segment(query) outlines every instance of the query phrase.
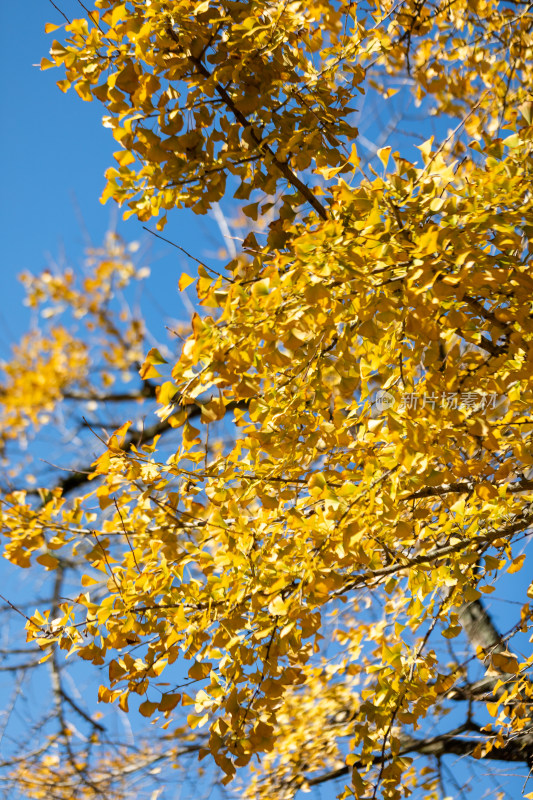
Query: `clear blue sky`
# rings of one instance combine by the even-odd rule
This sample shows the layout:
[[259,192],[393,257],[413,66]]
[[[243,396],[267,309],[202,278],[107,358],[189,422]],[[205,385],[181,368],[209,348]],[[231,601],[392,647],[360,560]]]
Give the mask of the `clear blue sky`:
[[98,123],[101,112],[94,104],[82,104],[77,97],[62,94],[54,83],[61,77],[58,71],[41,72],[36,65],[47,52],[53,37],[44,33],[45,21],[60,22],[59,14],[47,0],[26,0],[4,7],[0,29],[1,89],[4,120],[0,130],[3,187],[1,212],[3,249],[1,354],[6,355],[6,339],[15,339],[26,326],[27,316],[19,310],[23,294],[15,276],[26,268],[36,272],[46,265],[46,253],[58,259],[63,248],[73,260],[83,251],[83,237],[73,198],[91,234],[97,241],[107,228],[111,210],[96,201],[103,184],[103,171],[112,154],[112,142]]
[[[9,343],[15,341],[28,326],[29,314],[22,306],[23,292],[15,276],[25,269],[36,273],[49,264],[49,259],[79,261],[83,258],[85,227],[94,244],[100,244],[111,223],[118,221],[118,230],[126,240],[140,240],[151,250],[146,259],[152,265],[151,292],[164,300],[164,310],[168,315],[184,317],[184,308],[175,284],[182,271],[193,269],[176,250],[150,237],[135,218],[122,223],[121,213],[111,201],[104,206],[98,201],[105,184],[104,172],[114,161],[112,154],[118,147],[110,132],[100,124],[105,108],[99,102],[84,103],[73,90],[64,95],[55,85],[63,76],[60,70],[51,69],[41,72],[37,64],[47,55],[53,39],[61,37],[61,32],[44,34],[45,22],[60,24],[65,21],[48,0],[26,0],[4,6],[0,31],[0,85],[4,121],[0,128],[0,149],[2,165],[1,229],[3,250],[3,266],[1,276],[2,300],[0,307],[0,359],[9,355]],[[199,257],[216,252],[224,243],[213,218],[198,217],[188,211],[178,211],[171,218],[164,234]],[[75,0],[62,0],[58,4],[70,18],[82,16],[84,11]]]

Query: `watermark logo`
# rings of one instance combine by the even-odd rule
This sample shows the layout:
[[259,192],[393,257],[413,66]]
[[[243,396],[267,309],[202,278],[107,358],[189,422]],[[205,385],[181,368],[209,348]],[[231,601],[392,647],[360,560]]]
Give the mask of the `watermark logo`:
[[408,409],[422,409],[427,408],[458,409],[474,411],[483,411],[496,408],[504,398],[496,393],[460,392],[447,392],[418,394],[414,392],[405,392],[397,398],[387,390],[377,390],[375,402],[376,409],[380,414],[390,408],[396,408],[399,412]]
[[376,397],[376,402],[375,402],[377,410],[380,412],[384,411],[391,407],[395,405],[395,400],[394,396],[385,390],[378,390]]

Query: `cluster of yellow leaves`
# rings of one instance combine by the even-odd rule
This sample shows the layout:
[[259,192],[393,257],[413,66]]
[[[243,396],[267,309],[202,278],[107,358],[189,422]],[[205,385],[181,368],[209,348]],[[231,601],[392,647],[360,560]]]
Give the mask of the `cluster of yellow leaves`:
[[[327,179],[338,172],[349,171],[342,150],[358,133],[349,121],[354,97],[362,92],[367,70],[369,83],[383,89],[392,76],[407,69],[419,99],[430,93],[436,100],[435,112],[467,114],[467,131],[476,136],[482,125],[492,136],[505,121],[515,122],[533,81],[531,18],[529,7],[508,8],[497,0],[462,0],[428,6],[409,0],[398,7],[393,3],[333,5],[329,3],[198,3],[191,0],[158,0],[153,2],[100,0],[87,19],[74,20],[66,26],[67,42],[53,42],[50,59],[43,59],[42,68],[64,64],[67,78],[59,83],[64,91],[72,85],[84,100],[99,99],[110,113],[105,122],[122,148],[115,155],[119,167],[108,170],[103,200],[110,198],[129,205],[128,213],[145,220],[177,205],[189,206],[201,214],[225,194],[228,174],[238,187],[234,196],[245,201],[255,189],[273,196],[280,181],[288,182],[297,192],[284,195],[282,219],[289,224],[304,197],[319,210],[320,205],[297,174],[312,167],[314,173]],[[257,220],[258,201],[244,207],[249,216]],[[276,229],[277,245],[283,242],[282,226]]]
[[[317,172],[342,165],[338,139],[352,138],[357,132],[348,122],[349,104],[365,73],[353,59],[343,64],[343,81],[338,81],[338,67],[347,44],[342,33],[342,12],[325,3],[257,4],[252,11],[247,5],[172,1],[116,3],[103,0],[88,20],[76,20],[66,27],[68,38],[66,45],[54,42],[50,59],[43,60],[42,67],[66,65],[66,80],[60,83],[64,89],[73,84],[82,98],[103,101],[111,115],[105,120],[123,149],[114,154],[119,166],[107,171],[108,184],[102,200],[112,197],[120,203],[129,201],[130,212],[144,220],[176,205],[189,206],[201,214],[225,194],[228,172],[237,180],[236,198],[247,199],[256,188],[273,196],[280,178],[304,189],[294,171],[307,169],[313,161]],[[301,205],[301,196],[285,195],[286,219],[294,217],[293,205]],[[318,52],[325,61],[319,70],[314,63]],[[251,204],[249,214],[257,219],[257,204]],[[148,121],[157,118],[157,129]]]
[[86,344],[73,336],[63,326],[55,326],[49,336],[32,333],[24,336],[20,344],[13,347],[13,359],[1,366],[2,374],[0,401],[0,434],[3,441],[21,438],[30,426],[35,429],[49,422],[52,413],[61,399],[65,389],[75,383],[83,384],[87,376],[89,363]]
[[[74,797],[80,800],[91,800],[96,796],[111,797],[115,800],[127,800],[132,797],[129,781],[144,769],[150,769],[157,773],[157,764],[161,759],[161,752],[144,743],[142,755],[133,750],[108,746],[100,751],[100,757],[97,763],[78,755],[71,764],[65,757],[59,748],[57,738],[50,740],[49,751],[44,755],[39,753],[30,760],[18,764],[9,777],[25,797],[35,800],[46,800],[52,796],[55,800],[70,800]],[[166,758],[175,758],[177,753],[175,748],[169,747],[165,754]],[[158,792],[152,792],[152,798],[157,798]]]
[[[45,66],[64,65],[67,81],[85,99],[99,98],[109,112],[106,123],[122,146],[103,195],[128,204],[141,221],[180,204],[203,212],[224,195],[228,177],[238,200],[255,200],[243,209],[250,219],[274,209],[270,197],[281,190],[265,246],[251,233],[222,277],[201,265],[196,288],[206,314],[194,314],[191,333],[158,389],[162,432],[173,428],[174,443],[123,447],[131,422],[117,429],[93,467],[94,490],[71,506],[55,498],[37,511],[13,494],[2,512],[9,559],[26,566],[31,552],[47,546],[80,540],[87,567],[76,602],[64,604],[46,639],[99,666],[110,656],[109,679],[98,696],[128,712],[131,694],[142,696],[141,714],[167,725],[183,707],[191,731],[209,726],[206,747],[227,780],[261,754],[263,774],[249,785],[249,796],[289,797],[344,759],[342,737],[349,736],[352,794],[364,798],[376,784],[385,800],[396,800],[418,785],[426,798],[435,798],[435,782],[401,753],[401,729],[421,726],[465,672],[465,664],[451,663],[442,643],[460,636],[460,609],[492,589],[490,580],[505,569],[517,573],[525,561],[513,549],[531,523],[533,403],[532,222],[533,129],[528,108],[518,114],[531,85],[531,11],[482,0],[426,7],[418,2],[377,4],[371,11],[359,4],[230,2],[100,0],[88,18],[68,23],[66,44],[55,42]],[[419,166],[387,147],[379,151],[383,172],[360,169],[349,105],[366,80],[382,87],[406,65],[419,98],[432,93],[439,111],[465,114],[458,132],[440,144],[421,144]],[[495,652],[491,661],[508,688],[488,709],[498,732],[489,746],[502,747],[530,724],[527,679],[531,659]],[[40,276],[31,297],[70,303],[76,314],[99,314],[99,295],[89,301],[66,280]],[[158,378],[166,370],[164,357],[154,348],[140,370],[142,378]],[[96,291],[113,292],[106,261],[96,272]],[[210,446],[209,431],[231,432],[232,444]],[[42,641],[44,616],[29,623],[29,637]],[[181,662],[189,662],[187,691],[177,690]],[[326,636],[336,650],[333,670],[320,645]],[[375,404],[377,390],[389,392],[393,402],[383,409]],[[532,613],[525,601],[518,627],[527,631]],[[312,211],[296,213],[305,201]]]
[[[118,291],[124,289],[132,279],[141,279],[147,276],[148,270],[135,267],[124,243],[114,234],[110,234],[102,248],[89,249],[86,267],[88,276],[78,282],[72,269],[54,273],[48,269],[35,276],[25,272],[20,276],[27,293],[26,304],[34,309],[41,308],[41,317],[50,321],[48,331],[38,326],[13,347],[13,357],[0,366],[0,438],[4,443],[11,440],[22,441],[30,430],[34,432],[52,421],[54,412],[63,398],[77,392],[89,398],[96,397],[122,373],[123,378],[133,377],[132,365],[143,358],[144,340],[144,323],[133,314],[117,312],[110,306]],[[108,368],[96,375],[91,368],[98,347]],[[85,331],[73,333],[69,328],[73,319],[84,318]],[[63,314],[62,325],[57,318]]]
[[[428,94],[436,100],[433,114],[468,115],[467,130],[472,135],[477,135],[479,125],[493,136],[504,122],[516,122],[521,104],[530,100],[530,88],[533,78],[533,36],[531,32],[531,9],[525,4],[507,5],[496,0],[460,0],[451,4],[439,3],[421,6],[416,0],[407,0],[392,18],[388,28],[389,43],[384,44],[386,51],[383,61],[388,74],[402,74],[406,68],[415,85],[415,95],[419,101]],[[377,85],[385,83],[377,79]]]
[[[109,652],[146,642],[142,656],[121,655],[110,667],[111,690],[102,688],[100,699],[128,709],[129,693],[148,695],[141,713],[165,712],[167,695],[152,700],[149,687],[180,657],[193,660],[189,678],[204,682],[196,696],[181,692],[181,704],[195,706],[187,721],[192,728],[210,723],[210,752],[229,777],[256,752],[273,751],[283,719],[291,717],[291,693],[298,685],[313,686],[313,661],[328,604],[381,583],[390,597],[385,610],[388,625],[360,623],[333,638],[348,639],[351,652],[374,645],[363,661],[352,746],[360,765],[370,765],[385,736],[394,744],[391,722],[413,724],[426,716],[439,695],[428,689],[447,673],[433,650],[422,651],[415,634],[437,616],[448,638],[458,635],[456,605],[480,596],[474,566],[494,546],[510,554],[511,536],[524,528],[515,522],[532,490],[517,484],[517,474],[532,463],[527,443],[532,395],[530,364],[533,323],[525,298],[529,296],[528,176],[531,169],[531,128],[507,142],[486,143],[483,165],[447,166],[438,154],[424,148],[425,167],[417,168],[398,157],[386,183],[380,176],[355,188],[339,182],[328,220],[296,229],[290,250],[242,262],[227,282],[201,271],[198,286],[202,302],[220,313],[193,319],[193,331],[158,398],[173,412],[172,424],[183,432],[179,448],[163,463],[150,448],[125,453],[119,445],[128,425],[117,431],[95,467],[101,509],[117,501],[127,522],[129,547],[113,547],[123,523],[118,510],[102,522],[87,560],[107,587],[107,596],[97,603],[80,594],[89,642],[71,641],[79,655],[100,665]],[[392,408],[377,416],[370,403],[376,387],[434,397],[461,392],[501,397],[496,408],[456,407]],[[203,405],[201,421],[207,426],[233,404],[238,432],[233,447],[206,461],[204,434],[187,421],[187,408],[211,394],[213,399]],[[380,783],[392,799],[407,761],[384,767]],[[316,770],[336,756],[319,736],[305,762]],[[501,207],[506,192],[514,197],[504,217],[492,209]],[[339,674],[353,674],[354,659],[348,657]],[[164,361],[154,352],[143,369]],[[335,702],[329,700],[323,713],[334,713]],[[464,487],[447,493],[454,481]]]
[[[137,268],[131,258],[138,246],[135,242],[128,247],[116,234],[109,232],[102,247],[88,247],[85,268],[86,276],[77,281],[74,271],[68,268],[55,274],[48,269],[36,276],[26,272],[21,275],[21,280],[27,291],[26,304],[33,308],[45,306],[41,314],[46,318],[54,318],[67,310],[76,319],[83,319],[92,341],[97,342],[99,336],[104,358],[114,370],[128,370],[143,354],[144,323],[133,315],[115,314],[110,308],[110,304],[116,297],[117,293],[125,289],[132,280],[141,280],[149,275],[149,268]],[[107,373],[105,383],[113,383],[114,377]]]
[[81,318],[88,315],[98,318],[104,311],[104,306],[115,297],[117,291],[125,288],[132,279],[146,277],[150,273],[146,268],[138,270],[131,259],[131,253],[137,249],[138,244],[127,246],[115,233],[108,233],[103,246],[88,248],[85,268],[86,276],[81,282],[80,288],[76,287],[76,275],[70,267],[55,274],[49,269],[37,276],[24,272],[20,278],[27,291],[26,304],[33,308],[47,304],[45,317],[54,317],[67,307],[73,312],[75,318]]
[[70,523],[75,527],[82,515],[78,504],[68,511],[62,510],[64,503],[59,488],[51,492],[41,491],[42,506],[36,511],[25,493],[21,491],[3,495],[0,507],[0,520],[3,533],[7,538],[4,548],[4,555],[13,563],[26,568],[31,565],[31,555],[40,552],[36,560],[48,569],[54,569],[58,564],[58,560],[51,554],[65,544],[64,526]]

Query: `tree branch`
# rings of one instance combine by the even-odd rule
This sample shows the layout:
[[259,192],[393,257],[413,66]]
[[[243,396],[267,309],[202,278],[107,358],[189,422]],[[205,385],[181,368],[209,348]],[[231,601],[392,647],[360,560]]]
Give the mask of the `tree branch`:
[[[130,452],[133,446],[138,447],[152,441],[155,437],[163,434],[172,429],[169,420],[164,420],[142,430],[129,431],[121,448],[125,453]],[[66,477],[58,481],[57,486],[62,489],[63,496],[77,489],[89,481],[89,475],[93,473],[92,464],[90,464],[73,472]],[[187,407],[188,420],[196,418],[201,415],[203,406],[202,402],[196,401],[195,404]],[[242,401],[229,403],[226,407],[226,412],[230,412],[236,409],[243,409],[248,407],[248,401],[242,400]]]
[[[413,752],[422,755],[441,757],[446,755],[471,756],[476,748],[481,742],[481,732],[477,725],[467,722],[463,726],[447,733],[427,739],[419,739],[405,735],[399,735],[401,745],[398,756],[406,755]],[[529,765],[533,755],[533,734],[528,732],[520,736],[510,739],[501,747],[494,747],[483,754],[482,759],[519,763]],[[363,761],[357,761],[351,767],[345,766],[331,771],[306,781],[307,786],[313,787],[350,774],[354,768],[367,768],[368,760]],[[389,752],[383,755],[379,754],[373,758],[371,763],[376,766],[391,760],[393,755]],[[458,735],[470,731],[477,734],[476,740]],[[490,741],[489,737],[485,737],[484,742]]]
[[[322,219],[328,219],[327,211],[308,186],[301,181],[285,161],[280,161],[272,149],[255,130],[252,124],[238,108],[225,88],[217,82],[214,85],[215,90],[225,105],[232,113],[238,123],[244,128],[249,130],[251,137],[261,152],[271,155],[272,162],[286,179],[315,210]],[[190,55],[190,60],[203,77],[210,80],[213,76],[199,58]],[[179,40],[172,28],[168,27],[166,33],[179,45]]]
[[347,577],[346,584],[340,589],[334,592],[333,596],[338,596],[349,590],[357,588],[362,585],[367,585],[367,581],[384,577],[424,564],[437,561],[448,556],[468,549],[468,547],[475,546],[479,552],[483,545],[490,546],[495,540],[511,536],[515,533],[528,527],[533,521],[533,509],[529,508],[526,512],[517,515],[508,525],[488,531],[476,539],[469,538],[460,540],[451,544],[436,547],[425,553],[421,553],[401,563],[395,563],[384,568],[370,571]]
[[[475,486],[474,481],[463,481],[451,483],[443,484],[439,486],[427,486],[401,499],[405,500],[410,500],[443,495],[447,493],[469,493]],[[507,484],[507,487],[510,492],[515,493],[528,490],[533,488],[533,481],[523,478],[512,484]],[[503,484],[492,484],[497,487]]]

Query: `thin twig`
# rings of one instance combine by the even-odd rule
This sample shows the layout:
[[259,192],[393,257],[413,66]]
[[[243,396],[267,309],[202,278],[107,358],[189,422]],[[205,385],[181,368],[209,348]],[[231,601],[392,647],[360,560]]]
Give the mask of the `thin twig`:
[[94,537],[103,554],[107,567],[109,568],[110,574],[117,589],[117,591],[123,600],[121,589],[116,579],[116,577],[110,564],[107,555],[107,553],[103,546],[100,542],[98,538],[95,530],[92,530],[91,533]]
[[126,540],[132,554],[135,565],[140,576],[141,572],[138,563],[136,559],[135,553],[130,542],[128,534],[126,530],[123,517],[118,505],[116,498],[114,498],[114,503],[120,518]]
[[69,19],[66,15],[56,4],[53,0],[49,0],[49,1],[56,10],[61,14],[68,24],[72,24],[71,23]]
[[219,277],[226,277],[227,281],[234,282],[229,277],[223,276],[215,270],[188,252],[187,250],[168,239],[158,234],[145,226],[143,226],[143,229],[152,235],[173,246],[178,249],[182,252],[188,257],[209,271],[213,273]]

